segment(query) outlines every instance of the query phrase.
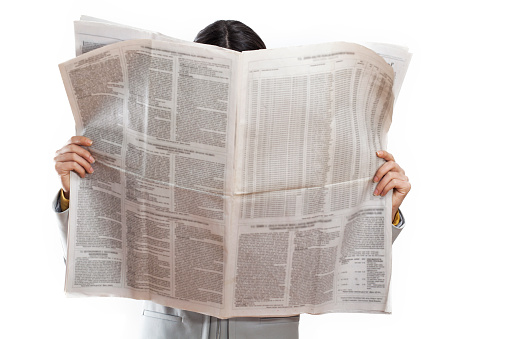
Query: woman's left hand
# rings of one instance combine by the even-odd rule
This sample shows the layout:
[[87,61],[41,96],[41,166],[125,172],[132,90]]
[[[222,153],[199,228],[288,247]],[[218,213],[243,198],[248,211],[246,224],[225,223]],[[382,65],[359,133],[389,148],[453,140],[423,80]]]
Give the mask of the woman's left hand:
[[391,190],[393,190],[392,201],[392,221],[404,199],[411,189],[411,185],[408,178],[405,174],[405,171],[396,163],[392,154],[382,150],[376,153],[378,157],[387,161],[376,171],[373,181],[378,183],[373,194],[384,196]]

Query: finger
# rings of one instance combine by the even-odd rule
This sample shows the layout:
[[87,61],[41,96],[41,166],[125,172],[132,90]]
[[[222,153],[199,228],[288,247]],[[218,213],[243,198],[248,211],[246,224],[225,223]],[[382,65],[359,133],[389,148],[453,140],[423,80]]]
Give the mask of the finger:
[[72,162],[72,161],[76,162],[82,167],[89,173],[93,173],[94,170],[88,161],[79,155],[75,153],[66,153],[58,155],[54,158],[55,162]]
[[375,188],[374,195],[380,195],[384,191],[386,186],[393,180],[400,180],[402,181],[406,179],[406,178],[407,177],[402,174],[397,172],[393,171],[389,172],[385,175],[383,177]]
[[69,144],[58,150],[56,152],[56,156],[67,153],[75,153],[88,161],[89,162],[94,164],[95,160],[92,156],[90,152],[84,148],[75,144]]
[[392,154],[386,151],[382,150],[378,151],[377,150],[376,154],[378,157],[383,159],[387,161],[395,161],[395,160]]
[[84,146],[91,146],[92,144],[92,140],[84,136],[74,136],[70,138],[66,144],[66,145],[73,144]]
[[69,174],[69,172],[73,171],[77,173],[82,179],[86,176],[86,172],[84,168],[76,162],[72,161],[68,162],[57,162],[55,166],[55,168],[57,172],[60,176],[64,176]]
[[382,178],[388,173],[392,171],[400,173],[404,175],[405,174],[404,170],[395,162],[393,161],[389,161],[387,162],[386,162],[378,169],[373,178],[373,182],[377,182]]
[[394,179],[390,181],[384,186],[384,187],[380,194],[380,196],[384,196],[390,191],[394,189],[397,185],[399,180],[398,179]]
[[385,186],[381,194],[379,195],[384,196],[388,193],[388,192],[394,189],[395,189],[394,193],[400,193],[404,196],[409,193],[410,188],[410,184],[408,181],[404,180],[397,179],[393,179]]

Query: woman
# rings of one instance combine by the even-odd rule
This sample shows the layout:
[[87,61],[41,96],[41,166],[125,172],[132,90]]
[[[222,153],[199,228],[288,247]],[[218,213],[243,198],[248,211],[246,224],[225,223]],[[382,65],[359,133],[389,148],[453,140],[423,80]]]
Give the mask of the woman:
[[[184,338],[188,339],[209,338],[264,338],[291,339],[298,338],[298,329],[299,317],[271,318],[235,318],[224,320],[192,312],[166,307],[150,302],[145,302],[143,338]],[[62,185],[61,191],[54,201],[54,207],[58,217],[62,243],[66,244],[70,182],[70,172],[74,171],[83,178],[88,174],[94,173],[91,165],[96,161],[85,147],[92,144],[91,140],[82,136],[73,136],[67,144],[56,152],[55,161],[55,168],[61,179]],[[227,21],[221,20],[210,25],[198,33],[195,42],[223,47],[241,52],[249,50],[266,49],[265,45],[258,35],[249,27],[238,21]],[[374,176],[374,181],[378,182],[374,194],[382,196],[393,190],[392,202],[393,230],[393,239],[397,236],[404,222],[398,211],[403,200],[410,189],[410,185],[404,171],[394,160],[393,156],[385,151],[378,151],[377,156],[387,161],[380,167]]]

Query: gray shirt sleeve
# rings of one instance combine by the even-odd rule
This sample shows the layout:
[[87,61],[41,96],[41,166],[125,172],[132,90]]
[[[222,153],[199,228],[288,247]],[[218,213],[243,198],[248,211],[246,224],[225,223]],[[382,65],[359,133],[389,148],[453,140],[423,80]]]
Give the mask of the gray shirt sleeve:
[[65,262],[67,258],[67,240],[68,228],[69,210],[63,211],[61,210],[60,201],[60,190],[53,200],[52,206],[56,216],[57,220],[58,233],[62,247],[64,259]]

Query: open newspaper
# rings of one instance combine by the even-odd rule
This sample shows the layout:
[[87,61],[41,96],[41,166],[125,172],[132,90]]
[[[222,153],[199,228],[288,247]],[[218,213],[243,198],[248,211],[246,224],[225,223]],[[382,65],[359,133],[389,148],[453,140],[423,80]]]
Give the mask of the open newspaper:
[[88,29],[76,30],[80,56],[59,66],[76,122],[77,133],[93,139],[94,173],[83,179],[72,175],[66,282],[66,293],[73,295],[117,296],[149,300],[162,304],[224,318],[243,316],[285,316],[303,313],[348,312],[388,312],[388,295],[391,272],[391,199],[374,196],[373,174],[383,162],[374,152],[385,148],[392,114],[394,73],[390,65],[370,49],[351,43],[335,43],[239,53],[213,46],[190,43],[111,23],[87,21]]

